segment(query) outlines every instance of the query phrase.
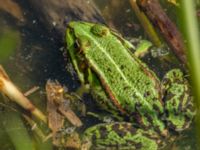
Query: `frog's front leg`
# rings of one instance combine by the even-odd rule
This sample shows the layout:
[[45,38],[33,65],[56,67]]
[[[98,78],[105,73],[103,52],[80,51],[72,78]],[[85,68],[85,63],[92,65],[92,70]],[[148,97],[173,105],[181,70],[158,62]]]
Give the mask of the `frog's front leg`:
[[82,150],[95,149],[117,149],[130,150],[136,149],[147,150],[157,150],[158,148],[159,142],[160,137],[154,132],[150,130],[146,131],[139,129],[135,128],[131,123],[123,122],[115,122],[113,123],[106,123],[98,124],[89,128],[84,132],[82,144]]
[[193,105],[193,99],[191,95],[191,92],[190,87],[188,82],[181,71],[178,69],[173,69],[166,74],[162,81],[162,85],[164,97],[163,96],[164,105],[166,112],[166,120],[169,128],[173,129],[177,131],[181,131],[186,128],[188,128],[195,114],[195,111]]
[[125,40],[124,41],[125,44],[124,45],[130,52],[131,53],[135,56],[141,58],[145,56],[149,51],[149,49],[153,46],[151,42],[146,40],[139,40],[135,43],[137,43],[135,47],[129,42],[130,41]]

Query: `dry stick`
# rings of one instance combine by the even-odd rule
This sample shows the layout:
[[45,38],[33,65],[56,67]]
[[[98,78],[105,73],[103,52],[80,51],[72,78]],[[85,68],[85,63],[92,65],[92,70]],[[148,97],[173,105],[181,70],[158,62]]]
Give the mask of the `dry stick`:
[[23,96],[27,96],[26,97],[34,93],[38,90],[39,90],[39,86],[35,86],[29,90],[23,94],[25,95]]
[[140,8],[141,8],[151,21],[160,31],[169,45],[173,50],[173,51],[175,54],[179,59],[182,62],[187,65],[187,61],[185,53],[185,47],[181,34],[178,30],[175,24],[171,21],[162,8],[158,0],[137,0],[137,3]]
[[46,123],[47,121],[47,119],[45,115],[31,103],[29,99],[26,97],[24,95],[11,81],[5,71],[1,65],[0,66],[0,91],[12,100],[19,104],[21,106],[25,109],[32,113],[34,116]]

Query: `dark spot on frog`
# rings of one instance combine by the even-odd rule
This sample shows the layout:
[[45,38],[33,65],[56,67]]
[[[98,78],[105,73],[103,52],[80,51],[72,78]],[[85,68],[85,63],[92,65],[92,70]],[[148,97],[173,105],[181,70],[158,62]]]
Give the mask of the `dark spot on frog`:
[[106,127],[101,126],[101,127],[99,128],[100,138],[105,139],[107,137],[108,133],[108,131]]
[[172,99],[175,95],[174,94],[170,92],[166,92],[165,94],[167,95],[163,98],[163,101],[167,102],[168,101],[172,100]]
[[175,130],[176,126],[170,121],[168,119],[167,124],[168,128],[171,129]]
[[122,70],[126,67],[123,65],[121,65],[120,68]]
[[165,78],[162,80],[163,86],[165,86],[170,83],[170,79],[169,78]]
[[[115,123],[116,124],[112,125],[112,130],[114,130],[120,137],[124,137],[126,134],[126,130],[123,125],[124,124],[120,125],[121,124]],[[121,129],[120,127],[121,126]]]
[[153,114],[149,113],[145,113],[145,115],[149,123],[150,122],[152,125],[153,123],[153,117],[152,119]]
[[132,126],[131,126],[129,130],[129,131],[131,134],[135,134],[137,130],[137,129]]
[[160,111],[159,107],[155,104],[153,104],[153,109],[157,111],[156,112],[160,113]]
[[156,130],[154,131],[160,134],[158,135],[162,135],[162,130],[161,132],[159,126],[155,126],[154,130]]
[[123,80],[122,76],[120,76],[120,80]]
[[146,86],[152,84],[148,81],[147,80],[145,84]]
[[167,110],[165,110],[165,117],[169,117],[169,111]]
[[195,108],[193,104],[194,103],[191,103],[186,105],[187,106],[187,110],[185,110],[183,111],[186,112],[188,110],[192,112],[195,112]]
[[128,129],[132,127],[132,124],[128,123],[123,123],[123,127],[126,129]]
[[130,146],[134,147],[135,150],[135,144],[137,143],[132,140],[126,140],[126,145],[132,145]]
[[179,74],[176,72],[174,71],[172,72],[174,77],[179,77]]
[[122,88],[125,90],[125,91],[130,87],[126,86]]
[[136,149],[141,149],[142,147],[142,143],[138,143],[134,144]]
[[150,95],[150,91],[146,91],[144,94],[145,99],[146,98]]
[[160,136],[159,134],[154,134],[150,133],[146,132],[148,133],[143,133],[143,136],[147,137],[152,140],[158,144],[162,144],[161,143],[162,140],[166,140],[165,137]]
[[[136,102],[137,100],[138,102],[138,97],[136,95],[132,95],[132,100]],[[136,105],[136,104],[135,103],[135,105]],[[136,108],[135,107],[135,109],[136,109]]]
[[173,112],[174,116],[180,116],[181,115],[180,112],[178,112],[174,107]]
[[135,110],[139,111],[141,106],[142,106],[142,104],[138,102],[136,102],[135,105]]
[[135,113],[131,113],[131,116],[133,116],[133,118],[131,118],[134,123],[135,121],[138,125],[138,128],[139,126],[140,128],[143,123],[141,117],[142,117],[139,113],[133,112]]
[[[185,104],[183,104],[183,100],[185,99],[185,95],[184,94],[180,95],[181,96],[177,99],[175,100],[179,101],[177,105],[177,108],[176,108],[178,112],[184,112],[186,108],[187,111],[188,107],[188,100],[191,102],[191,99],[188,99],[190,97],[186,96],[187,97],[187,100]],[[186,106],[186,107],[185,108],[185,106]]]
[[111,72],[111,68],[107,68],[107,71],[110,72]]
[[180,79],[174,79],[174,81],[173,82],[177,84],[181,84],[180,85],[184,84],[184,81]]
[[120,124],[116,123],[112,125],[112,129],[115,131],[119,130],[119,125]]

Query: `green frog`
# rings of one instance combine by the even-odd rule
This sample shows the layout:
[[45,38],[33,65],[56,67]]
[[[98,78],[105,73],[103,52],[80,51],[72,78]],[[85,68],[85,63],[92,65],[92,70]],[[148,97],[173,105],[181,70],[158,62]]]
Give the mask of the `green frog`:
[[110,149],[121,149],[125,150],[140,149],[156,150],[163,146],[162,141],[170,136],[171,134],[181,132],[189,127],[195,114],[195,110],[193,106],[192,98],[189,84],[184,75],[180,69],[173,69],[166,73],[166,74],[161,81],[150,68],[135,55],[133,51],[135,48],[132,44],[123,38],[116,32],[103,25],[85,22],[77,22],[69,22],[66,32],[66,36],[67,50],[82,85],[89,85],[90,91],[99,107],[108,112],[117,118],[120,117],[128,118],[128,120],[120,120],[108,123],[101,123],[88,128],[83,134],[82,139],[82,149]]

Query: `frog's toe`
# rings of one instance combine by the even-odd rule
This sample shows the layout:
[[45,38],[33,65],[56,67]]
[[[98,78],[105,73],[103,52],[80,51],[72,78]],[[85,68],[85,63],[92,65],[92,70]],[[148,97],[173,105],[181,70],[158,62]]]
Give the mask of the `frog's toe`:
[[82,147],[87,147],[87,149],[113,149],[134,150],[132,149],[154,150],[158,149],[158,142],[159,136],[154,132],[150,130],[146,131],[145,131],[141,129],[134,128],[131,123],[121,122],[117,122],[108,124],[105,123],[99,124],[92,127],[86,130],[83,137],[83,143]]

